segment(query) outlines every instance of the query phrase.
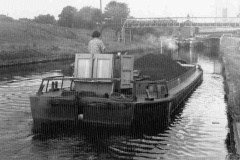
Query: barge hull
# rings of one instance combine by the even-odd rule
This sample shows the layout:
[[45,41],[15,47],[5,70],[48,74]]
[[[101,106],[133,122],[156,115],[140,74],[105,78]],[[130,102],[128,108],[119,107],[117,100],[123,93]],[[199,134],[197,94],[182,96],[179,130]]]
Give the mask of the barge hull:
[[89,101],[84,103],[83,106],[83,121],[86,123],[93,125],[105,125],[120,126],[118,125],[126,126],[130,126],[133,120],[134,116],[134,110],[135,106],[136,105],[127,103],[105,102],[94,102],[94,99],[93,101]]
[[181,103],[185,101],[186,99],[192,92],[203,80],[203,75],[202,71],[196,71],[195,75],[191,77],[178,86],[180,88],[174,88],[170,90],[171,95],[164,99],[156,99],[153,101],[148,101],[142,100],[135,102],[111,101],[110,99],[94,97],[83,97],[77,100],[75,96],[71,96],[55,97],[38,95],[32,96],[30,98],[32,115],[33,117],[34,126],[41,126],[42,124],[46,124],[59,122],[63,122],[67,124],[67,125],[73,122],[79,122],[78,120],[79,114],[82,114],[83,118],[82,120],[84,123],[96,126],[116,126],[129,127],[133,125],[140,125],[151,124],[151,122],[157,122],[162,125],[170,124],[168,123],[171,122],[171,116]]
[[181,90],[180,88],[177,93],[173,88],[174,95],[167,98],[163,100],[146,101],[134,102],[124,102],[118,103],[109,101],[105,102],[99,102],[97,98],[89,100],[83,106],[83,121],[87,123],[92,125],[103,126],[109,125],[110,126],[121,126],[144,125],[151,124],[151,122],[158,121],[163,127],[171,122],[171,117],[173,113],[179,106],[183,102],[184,102],[197,86],[200,85],[203,79],[203,75],[202,71],[196,71],[195,75],[194,75],[187,81],[191,81],[184,83],[180,85]]
[[57,122],[64,121],[62,122],[69,121],[76,121],[78,116],[78,106],[76,102],[74,97],[61,97],[57,98],[40,96],[36,95],[37,96],[32,96],[30,97],[31,111],[33,119],[33,123],[36,124],[41,124],[46,123]]

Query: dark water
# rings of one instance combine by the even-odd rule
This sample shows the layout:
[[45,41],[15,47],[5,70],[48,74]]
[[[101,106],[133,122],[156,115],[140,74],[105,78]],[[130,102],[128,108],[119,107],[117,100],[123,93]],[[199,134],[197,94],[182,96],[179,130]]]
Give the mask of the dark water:
[[190,97],[172,118],[172,122],[167,129],[163,130],[157,128],[153,129],[131,131],[127,130],[119,130],[115,129],[111,130],[99,128],[86,129],[82,128],[69,130],[64,132],[52,134],[33,134],[31,130],[32,128],[32,120],[29,103],[29,95],[36,92],[43,77],[58,75],[72,75],[71,70],[69,68],[71,61],[17,67],[0,70],[0,159],[32,159],[36,160],[49,159],[53,160],[84,159],[90,160],[97,159],[182,159],[225,159],[229,152],[227,142],[229,130],[228,125],[226,103],[224,99],[223,78],[221,75],[221,65],[217,59],[211,55],[211,51],[205,51],[199,52],[192,50],[180,51],[171,56],[175,59],[181,59],[191,63],[197,63],[201,65],[204,71],[204,78],[203,82],[193,93]]

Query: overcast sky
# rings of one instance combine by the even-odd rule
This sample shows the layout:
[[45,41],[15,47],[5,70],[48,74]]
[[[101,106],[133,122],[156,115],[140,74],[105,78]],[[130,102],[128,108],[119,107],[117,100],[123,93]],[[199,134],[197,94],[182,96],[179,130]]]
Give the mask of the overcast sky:
[[[240,7],[240,0],[115,0],[118,2],[122,2],[127,3],[131,11],[130,15],[138,18],[143,17],[143,18],[150,17],[186,17],[188,13],[190,16],[199,17],[210,17],[221,16],[222,8],[228,8],[228,17],[235,17],[239,13]],[[0,14],[4,14],[9,16],[15,19],[22,18],[33,18],[41,14],[44,15],[48,14],[53,15],[57,19],[63,8],[67,6],[72,6],[77,8],[78,10],[85,6],[91,6],[96,8],[100,8],[100,0],[0,0]],[[111,0],[102,0],[102,8],[104,9],[105,7]]]

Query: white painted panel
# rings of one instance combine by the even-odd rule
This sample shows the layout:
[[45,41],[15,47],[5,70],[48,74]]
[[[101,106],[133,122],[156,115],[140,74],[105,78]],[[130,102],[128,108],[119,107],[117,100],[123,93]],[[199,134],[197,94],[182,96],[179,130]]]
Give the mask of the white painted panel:
[[97,78],[111,78],[110,64],[110,60],[106,59],[98,59],[97,66]]
[[79,78],[91,78],[92,76],[92,55],[90,54],[83,53],[79,54],[76,54],[75,59],[74,73],[74,77]]
[[95,54],[94,66],[93,73],[93,77],[96,78],[112,78],[113,72],[113,67],[112,69],[113,63],[113,55],[111,54],[97,54],[96,56]]
[[90,63],[91,59],[78,59],[78,63],[77,67],[78,67],[77,73],[78,71],[77,76],[79,78],[89,78],[91,77],[90,72],[91,74],[90,68],[91,70],[91,65],[90,67],[91,61]]

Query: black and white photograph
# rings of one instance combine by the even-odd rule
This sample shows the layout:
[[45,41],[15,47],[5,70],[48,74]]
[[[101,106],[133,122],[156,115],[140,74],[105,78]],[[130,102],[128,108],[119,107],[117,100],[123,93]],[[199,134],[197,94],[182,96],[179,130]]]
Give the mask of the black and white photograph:
[[0,160],[240,160],[240,0],[234,0],[133,0],[0,0]]

